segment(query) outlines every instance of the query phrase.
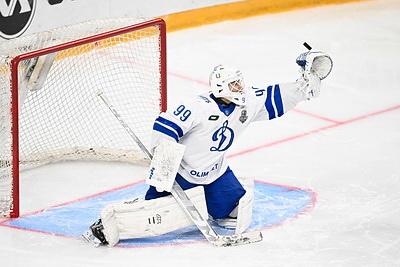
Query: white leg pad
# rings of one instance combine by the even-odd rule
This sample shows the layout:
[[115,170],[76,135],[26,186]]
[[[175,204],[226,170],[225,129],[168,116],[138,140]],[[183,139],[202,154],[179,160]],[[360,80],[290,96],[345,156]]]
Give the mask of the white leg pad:
[[[187,216],[185,212],[176,201],[172,195],[151,200],[135,199],[127,200],[111,204],[102,209],[100,215],[104,228],[104,234],[110,246],[114,246],[121,240],[125,239],[149,237],[161,235],[193,224],[192,220]],[[185,191],[196,207],[204,218],[208,217],[203,187],[199,186]]]
[[240,181],[246,191],[245,195],[241,198],[237,207],[237,218],[235,234],[240,234],[246,231],[251,224],[254,204],[254,181],[250,179],[240,179]]

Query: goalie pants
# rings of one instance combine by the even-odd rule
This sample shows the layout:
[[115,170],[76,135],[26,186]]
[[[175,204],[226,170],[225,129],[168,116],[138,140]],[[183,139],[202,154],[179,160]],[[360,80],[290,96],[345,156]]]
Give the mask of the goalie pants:
[[[204,185],[193,184],[184,179],[178,172],[176,179],[177,183],[185,190],[198,186],[203,186],[204,190],[207,208],[209,214],[214,219],[219,219],[226,218],[235,208],[237,206],[240,199],[246,192],[242,185],[229,167],[224,174],[216,180],[210,184]],[[154,186],[150,186],[144,198],[148,200],[157,198],[169,195],[169,192],[158,192]]]

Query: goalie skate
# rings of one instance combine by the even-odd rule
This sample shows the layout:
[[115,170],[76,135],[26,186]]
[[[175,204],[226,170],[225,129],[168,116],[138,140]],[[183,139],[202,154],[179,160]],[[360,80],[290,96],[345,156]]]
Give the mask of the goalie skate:
[[89,230],[87,231],[82,234],[82,238],[87,242],[91,244],[96,247],[98,247],[102,244],[100,240],[96,237],[93,234],[91,230]]
[[108,243],[105,238],[103,231],[104,228],[102,224],[101,219],[98,219],[94,224],[90,226],[90,229],[82,234],[82,238],[89,243],[96,247],[98,247],[101,245],[107,245]]

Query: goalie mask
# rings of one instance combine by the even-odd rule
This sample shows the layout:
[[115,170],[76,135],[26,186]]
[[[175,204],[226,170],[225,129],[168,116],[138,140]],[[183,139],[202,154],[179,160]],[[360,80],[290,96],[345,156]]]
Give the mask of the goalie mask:
[[228,69],[221,65],[217,65],[214,69],[210,75],[209,82],[213,95],[218,98],[223,98],[237,105],[246,105],[246,99],[244,91],[244,86],[242,74],[238,69],[236,71]]

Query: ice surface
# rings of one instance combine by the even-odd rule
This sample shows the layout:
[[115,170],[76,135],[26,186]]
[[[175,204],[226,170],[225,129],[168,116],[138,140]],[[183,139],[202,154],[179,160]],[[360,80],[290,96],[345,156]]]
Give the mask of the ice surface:
[[[315,49],[330,53],[334,62],[334,70],[324,82],[320,98],[299,104],[296,109],[278,120],[254,123],[230,151],[231,167],[239,176],[269,183],[310,190],[317,195],[314,209],[263,231],[264,241],[255,244],[228,248],[216,248],[205,242],[142,248],[94,248],[77,239],[11,228],[0,223],[0,266],[400,266],[400,260],[400,86],[400,2],[392,0],[371,1],[322,7],[232,21],[171,33],[168,37],[169,103],[205,90],[209,73],[215,65],[222,63],[239,67],[244,73],[246,83],[264,87],[271,83],[296,80],[298,74],[294,59],[306,49],[301,44],[306,41]],[[25,172],[22,177],[22,215],[89,196],[144,179],[146,168],[116,163],[76,163],[66,162]]]

